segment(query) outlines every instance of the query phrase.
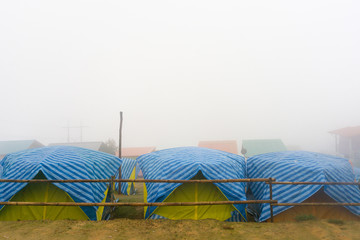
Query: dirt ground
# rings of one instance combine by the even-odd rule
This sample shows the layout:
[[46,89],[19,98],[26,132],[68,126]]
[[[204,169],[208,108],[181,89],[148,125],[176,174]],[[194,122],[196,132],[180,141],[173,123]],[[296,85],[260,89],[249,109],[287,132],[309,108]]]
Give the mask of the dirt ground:
[[85,221],[72,221],[68,220],[56,221],[29,221],[7,222],[0,222],[0,239],[5,240],[12,239],[21,240],[25,239],[30,240],[48,239],[61,240],[75,239],[79,240],[86,239],[96,240],[105,239],[204,239],[208,240],[217,239],[259,239],[263,240],[270,239],[274,240],[278,239],[311,240],[323,240],[342,239],[340,240],[360,239],[360,222],[331,223],[327,221],[311,221],[296,223],[234,223],[222,222],[214,220],[202,220],[198,221],[188,220],[175,221],[167,220],[145,220],[123,219],[114,220],[97,222]]
[[[53,221],[32,221],[0,222],[0,240],[16,239],[17,240],[46,240],[50,239],[57,240],[63,240],[74,239],[78,240],[87,239],[93,240],[110,239],[175,239],[204,239],[208,240],[217,239],[234,239],[239,240],[244,239],[267,240],[288,239],[299,240],[330,240],[334,239],[349,240],[360,240],[360,222],[352,222],[322,221],[310,220],[301,222],[283,223],[238,223],[224,222],[213,220],[180,220],[176,221],[168,220],[143,220],[143,207],[120,207],[115,209],[113,219],[108,221],[95,222],[91,221],[73,221],[69,220]],[[143,188],[141,183],[136,183],[137,194],[130,196],[116,195],[121,202],[143,202]]]

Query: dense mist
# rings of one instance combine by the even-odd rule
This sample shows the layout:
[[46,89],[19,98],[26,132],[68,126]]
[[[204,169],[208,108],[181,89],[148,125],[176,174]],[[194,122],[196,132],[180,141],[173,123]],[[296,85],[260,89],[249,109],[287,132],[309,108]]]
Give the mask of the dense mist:
[[[82,141],[104,141],[110,138],[118,140],[119,112],[124,111],[123,146],[155,146],[159,149],[171,147],[195,145],[201,140],[237,140],[240,146],[242,139],[281,138],[289,148],[332,153],[334,149],[334,139],[328,132],[338,128],[359,125],[360,79],[360,2],[354,1],[218,1],[143,1],[87,1],[73,0],[65,1],[0,1],[0,140],[36,139],[44,144],[67,141],[67,125],[75,126],[84,125]],[[80,129],[72,128],[70,132],[70,141],[80,141]]]

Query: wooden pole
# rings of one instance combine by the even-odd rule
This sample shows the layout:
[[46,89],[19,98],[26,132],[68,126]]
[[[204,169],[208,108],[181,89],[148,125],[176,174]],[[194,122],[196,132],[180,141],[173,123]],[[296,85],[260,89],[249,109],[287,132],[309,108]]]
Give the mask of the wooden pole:
[[[269,178],[268,185],[269,183],[269,185],[270,201],[274,200],[271,198],[273,198],[272,187],[272,178]],[[270,204],[270,208],[271,222],[273,222],[273,206],[271,202]]]
[[213,201],[207,202],[203,201],[199,202],[167,202],[143,203],[125,202],[91,203],[59,202],[0,202],[0,205],[27,206],[185,206],[208,205],[219,205],[238,204],[242,204],[265,203],[271,203],[269,202],[277,203],[276,199],[272,201],[266,200],[249,200],[247,201]]
[[121,158],[122,156],[122,132],[123,116],[123,112],[120,112],[120,120],[119,135],[119,152],[118,157]]
[[[121,160],[122,156],[122,131],[123,117],[123,113],[121,110],[120,115],[120,119],[119,136],[119,149],[118,153],[119,152],[118,156]],[[122,175],[121,171],[122,167],[120,165],[119,172],[119,180],[122,179]],[[118,187],[118,194],[121,194],[121,182],[119,182]]]

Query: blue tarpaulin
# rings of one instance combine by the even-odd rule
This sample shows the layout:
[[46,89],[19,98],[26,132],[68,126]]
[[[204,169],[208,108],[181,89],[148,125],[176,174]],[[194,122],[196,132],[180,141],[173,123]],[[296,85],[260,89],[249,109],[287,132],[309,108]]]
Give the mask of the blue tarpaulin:
[[[51,180],[82,179],[108,179],[115,174],[120,166],[122,161],[116,156],[92,150],[82,148],[66,146],[58,146],[54,147],[46,147],[28,150],[23,151],[6,155],[4,159],[0,162],[0,179],[15,179],[32,180],[40,171],[45,175],[46,179]],[[76,202],[84,202],[88,203],[97,202],[101,202],[105,197],[104,193],[107,188],[107,183],[52,183],[56,186],[64,191]],[[27,185],[27,183],[2,182],[0,185],[0,202],[5,202],[10,200],[13,196]],[[91,220],[96,220],[96,212],[98,206],[80,207]]]
[[[350,162],[343,158],[310,152],[300,151],[288,151],[286,152],[270,153],[253,156],[247,160],[247,168],[248,178],[274,178],[278,181],[301,182],[353,182],[355,177]],[[279,200],[279,203],[285,203],[289,202],[300,203],[312,196],[322,188],[327,195],[338,202],[360,202],[360,191],[358,187],[354,185],[275,185],[273,187],[273,199]],[[250,184],[250,188],[256,200],[269,200],[269,185],[262,182],[254,182]],[[270,208],[269,204],[261,204],[258,210],[258,221],[265,221],[270,218]],[[290,206],[276,206],[274,209],[274,216],[292,207]],[[346,206],[346,208],[356,215],[360,216],[360,206]]]
[[[217,150],[195,147],[182,147],[163,150],[143,155],[137,158],[140,168],[143,173],[144,179],[164,179],[187,180],[191,179],[200,171],[206,179],[240,179],[245,178],[245,163],[244,158],[238,155]],[[169,196],[175,188],[179,187],[182,183],[146,183],[147,194],[147,202],[161,202]],[[228,200],[233,201],[241,201],[246,200],[245,191],[245,183],[237,182],[231,182],[227,183],[213,183],[218,187]],[[233,205],[241,214],[246,219],[245,209],[245,205]],[[146,218],[155,211],[156,207],[149,207],[146,213]]]

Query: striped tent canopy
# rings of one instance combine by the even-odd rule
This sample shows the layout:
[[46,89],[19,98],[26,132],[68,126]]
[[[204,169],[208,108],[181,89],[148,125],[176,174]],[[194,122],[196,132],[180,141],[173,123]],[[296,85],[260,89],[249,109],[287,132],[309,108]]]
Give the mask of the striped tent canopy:
[[[289,151],[285,152],[270,153],[253,156],[247,160],[247,172],[249,178],[274,178],[278,181],[303,182],[354,182],[354,176],[351,165],[348,160],[338,157],[311,152],[299,151]],[[316,193],[323,187],[326,195],[338,202],[360,202],[360,191],[358,187],[354,185],[275,185],[273,187],[273,199],[279,200],[279,203],[285,203],[289,202],[300,203],[304,201]],[[250,188],[256,200],[269,200],[269,186],[261,182],[255,183],[250,183]],[[269,204],[261,204],[258,210],[258,221],[265,221],[270,218],[270,208]],[[276,206],[274,209],[274,216],[292,207],[290,206]],[[360,215],[360,206],[347,206],[346,208],[356,215]]]
[[[192,179],[200,171],[206,179],[241,179],[245,177],[245,165],[244,158],[238,155],[217,150],[197,147],[181,147],[158,151],[140,156],[137,160],[143,173],[144,179],[163,179],[186,180]],[[147,195],[147,202],[162,202],[182,183],[146,183]],[[246,200],[245,191],[245,184],[238,182],[230,182],[228,183],[213,183],[218,187],[228,200],[233,201]],[[239,204],[234,206],[241,214],[242,216],[246,216],[245,211],[245,206]],[[156,207],[150,207],[145,214],[146,219],[155,211]]]
[[[0,179],[19,179],[28,180],[32,179],[41,171],[47,179],[52,180],[81,179],[109,179],[117,171],[121,164],[121,160],[115,156],[101,152],[82,148],[66,146],[57,146],[53,147],[46,147],[28,150],[6,155],[4,159],[0,162]],[[104,198],[107,187],[107,183],[52,183],[57,187],[64,191],[76,202],[84,202],[88,203],[95,202],[101,202]],[[9,201],[13,196],[27,185],[27,183],[0,183],[0,202]],[[97,220],[96,214],[97,206],[81,207],[90,220]]]
[[354,171],[356,181],[360,182],[360,168],[356,168],[355,166]]
[[[122,179],[136,179],[140,170],[138,166],[137,165],[137,161],[133,159],[129,158],[122,158],[121,171],[121,175]],[[130,187],[135,185],[134,184],[130,182],[124,182],[122,183],[121,184],[121,193],[124,195],[130,195],[135,194],[134,188]],[[117,180],[119,177],[119,171],[118,170],[115,176]],[[116,189],[118,189],[118,183],[115,184]],[[133,177],[132,175],[133,171],[135,173]]]

